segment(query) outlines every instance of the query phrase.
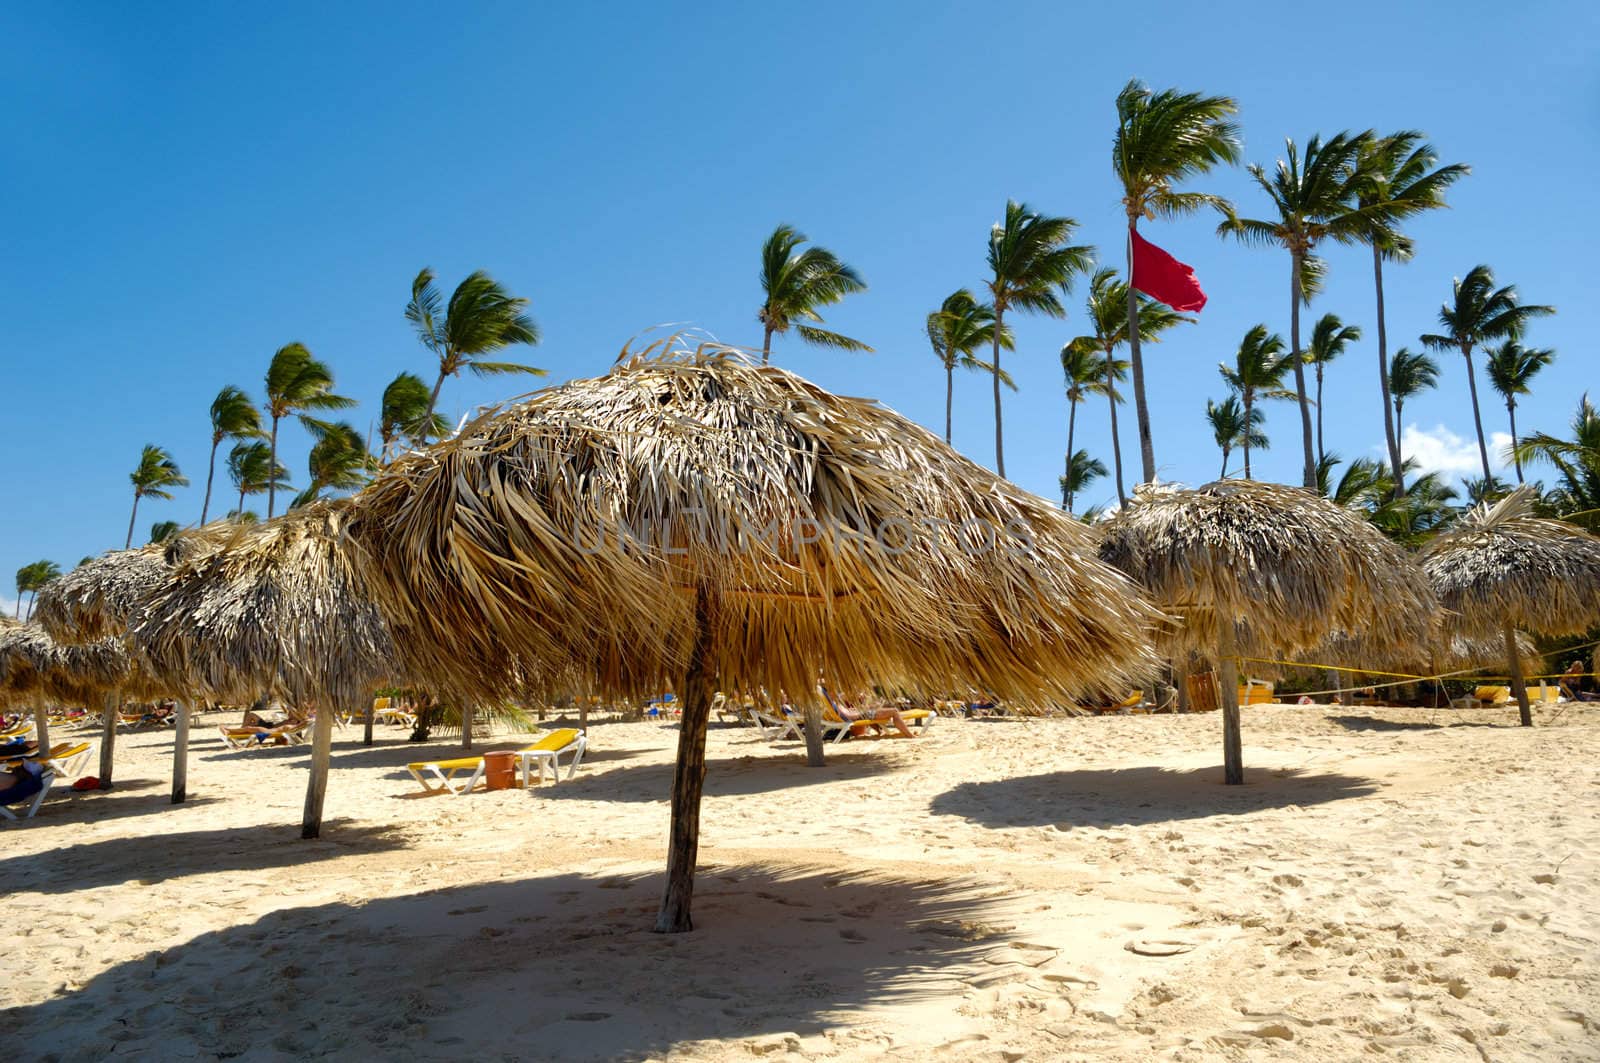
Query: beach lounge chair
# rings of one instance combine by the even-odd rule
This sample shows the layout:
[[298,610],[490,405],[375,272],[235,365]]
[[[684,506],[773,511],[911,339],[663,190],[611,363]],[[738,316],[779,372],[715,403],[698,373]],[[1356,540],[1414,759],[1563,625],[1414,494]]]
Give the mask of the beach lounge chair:
[[[485,770],[484,757],[477,756],[409,763],[406,768],[427,792],[448,792],[461,796],[470,793],[483,778]],[[547,754],[541,760],[549,760],[555,770],[554,774],[558,780],[561,754],[571,754],[568,778],[572,778],[586,748],[586,738],[583,732],[572,728],[553,730],[536,742],[514,752]]]
[[1274,685],[1267,680],[1247,679],[1238,687],[1238,701],[1241,706],[1256,704],[1267,704],[1275,702]]
[[775,710],[764,709],[758,706],[751,706],[750,711],[753,719],[765,738],[771,741],[779,741],[789,738],[799,739],[803,737],[802,727],[803,719],[800,715],[783,708]]
[[1481,685],[1475,688],[1473,696],[1478,702],[1494,706],[1504,706],[1512,699],[1509,686]]
[[[841,742],[853,735],[859,735],[874,731],[882,732],[885,728],[894,726],[892,721],[867,717],[855,720],[846,720],[839,710],[839,706],[825,686],[819,683],[817,690],[825,699],[825,707],[822,721],[825,741]],[[898,710],[908,726],[920,726],[926,728],[935,714],[927,710]]]
[[292,746],[306,743],[313,721],[309,719],[301,721],[290,721],[269,729],[264,733],[259,733],[257,728],[244,728],[219,726],[218,730],[228,748],[234,751],[278,745],[278,740],[283,738],[284,744]]
[[388,723],[414,727],[416,723],[416,715],[395,704],[391,698],[384,697],[374,699],[372,711],[375,723]]
[[[35,758],[49,764],[53,771],[64,778],[78,775],[89,756],[92,746],[88,741],[56,743],[47,754]],[[10,770],[23,758],[15,758],[0,763],[0,770]]]

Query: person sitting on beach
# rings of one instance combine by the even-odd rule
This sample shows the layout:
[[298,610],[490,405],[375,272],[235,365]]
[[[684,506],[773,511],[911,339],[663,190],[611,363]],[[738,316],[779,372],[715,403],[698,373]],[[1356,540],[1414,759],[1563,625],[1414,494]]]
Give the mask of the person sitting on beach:
[[[902,737],[911,738],[916,737],[898,708],[887,706],[870,709],[858,710],[836,701],[830,697],[829,700],[835,713],[845,722],[870,721],[878,724],[891,723]],[[877,731],[882,732],[883,728],[879,726]]]
[[1573,661],[1559,679],[1559,689],[1561,694],[1574,701],[1592,702],[1600,701],[1600,695],[1589,693],[1581,689],[1588,673],[1584,669],[1584,664],[1581,659]]

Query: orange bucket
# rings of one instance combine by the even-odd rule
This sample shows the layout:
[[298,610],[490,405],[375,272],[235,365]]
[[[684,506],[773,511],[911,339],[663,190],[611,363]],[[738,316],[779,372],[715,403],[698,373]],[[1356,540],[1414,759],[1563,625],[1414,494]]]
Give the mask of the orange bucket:
[[485,777],[486,789],[492,791],[514,788],[516,784],[517,756],[514,752],[504,751],[484,754]]

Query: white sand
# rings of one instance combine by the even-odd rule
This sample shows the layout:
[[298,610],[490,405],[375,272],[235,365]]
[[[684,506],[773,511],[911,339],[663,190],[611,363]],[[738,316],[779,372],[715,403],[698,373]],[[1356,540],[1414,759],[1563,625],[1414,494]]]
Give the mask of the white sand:
[[1232,1059],[1595,1060],[1600,1048],[1600,707],[1560,707],[1517,729],[1514,710],[1432,711],[1257,707],[1245,710],[1246,787],[1221,787],[1216,716],[943,722],[926,738],[831,746],[827,769],[807,769],[798,745],[770,746],[750,730],[712,728],[695,933],[650,934],[662,875],[675,728],[654,723],[593,726],[591,755],[575,781],[534,791],[421,798],[402,765],[420,752],[390,729],[371,750],[339,734],[322,841],[297,838],[308,756],[304,749],[224,753],[212,727],[198,729],[187,806],[167,804],[171,731],[121,738],[116,791],[51,797],[34,822],[0,827],[0,884],[10,947],[0,1002],[0,1039],[17,1059],[373,1057],[403,1052],[417,1059],[671,1058],[1199,1060]]

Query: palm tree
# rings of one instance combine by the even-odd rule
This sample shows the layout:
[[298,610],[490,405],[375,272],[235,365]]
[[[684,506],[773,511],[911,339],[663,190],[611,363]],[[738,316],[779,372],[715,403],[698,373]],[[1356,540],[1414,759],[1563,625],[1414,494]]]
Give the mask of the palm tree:
[[[992,372],[993,366],[977,357],[975,352],[995,340],[995,317],[993,308],[976,300],[968,289],[962,288],[947,297],[938,310],[928,314],[925,331],[936,357],[947,374],[945,442],[950,443],[952,434],[953,380],[954,369],[958,367]],[[1001,346],[1007,350],[1013,349],[1013,338],[1008,327],[999,337]],[[1008,376],[1004,382],[1015,388]]]
[[[1067,346],[1080,345],[1101,351],[1102,384],[1092,390],[1106,395],[1109,403],[1114,462],[1119,502],[1125,504],[1117,409],[1123,398],[1115,385],[1124,379],[1131,363],[1114,358],[1116,349],[1128,342],[1127,301],[1131,296],[1128,284],[1119,279],[1114,269],[1101,268],[1092,275],[1085,306],[1088,319],[1093,329],[1092,334],[1075,338]],[[1166,331],[1180,323],[1192,323],[1194,319],[1140,294],[1136,300],[1138,307],[1135,317],[1141,342],[1157,342]]]
[[[1133,235],[1142,219],[1181,218],[1207,206],[1230,211],[1227,201],[1207,192],[1178,192],[1178,184],[1209,172],[1220,163],[1237,166],[1243,146],[1234,117],[1239,105],[1232,96],[1204,96],[1170,88],[1154,93],[1136,77],[1117,93],[1117,137],[1113,140],[1109,158],[1122,186],[1122,207],[1128,217],[1128,274],[1133,275]],[[1124,311],[1133,340],[1127,350],[1133,367],[1133,408],[1139,420],[1139,451],[1146,484],[1155,479],[1155,443],[1150,437],[1150,409],[1144,396],[1144,360],[1140,346],[1145,334],[1138,322],[1143,308],[1129,288]]]
[[1600,531],[1600,415],[1585,393],[1581,398],[1570,426],[1572,438],[1564,439],[1544,433],[1536,433],[1516,445],[1515,452],[1518,462],[1547,462],[1556,468],[1562,482],[1552,491],[1548,500],[1559,516],[1595,531]]
[[23,619],[22,604],[22,595],[30,594],[27,610],[27,618],[31,619],[32,610],[38,591],[61,576],[61,570],[55,562],[47,560],[40,560],[24,566],[16,572],[17,602],[17,619]]
[[216,454],[221,442],[228,438],[239,440],[262,437],[259,412],[247,394],[239,388],[229,385],[220,390],[210,407],[212,435],[205,495],[200,523],[206,524],[214,479]]
[[367,483],[375,463],[360,435],[354,427],[344,422],[320,426],[316,429],[317,441],[311,449],[308,460],[309,486],[291,502],[291,508],[298,507],[316,499],[326,490],[344,491],[357,489]]
[[1358,341],[1362,334],[1359,326],[1352,325],[1346,326],[1336,314],[1327,313],[1317,320],[1313,327],[1310,341],[1304,356],[1306,362],[1315,367],[1316,443],[1319,462],[1325,458],[1323,427],[1323,398],[1324,370],[1327,365],[1342,355],[1350,343]]
[[[1292,354],[1285,356],[1283,339],[1277,334],[1268,332],[1266,324],[1258,324],[1247,332],[1236,353],[1234,365],[1219,363],[1219,371],[1227,384],[1241,399],[1245,425],[1255,426],[1255,402],[1258,397],[1265,399],[1281,399],[1296,398],[1296,393],[1283,387],[1283,378],[1291,366],[1299,366],[1298,358]],[[1251,479],[1250,453],[1254,442],[1253,432],[1245,432],[1241,438],[1245,479]],[[1317,485],[1314,468],[1310,488],[1315,489]]]
[[[334,379],[329,367],[314,358],[309,350],[301,343],[289,343],[274,354],[265,379],[267,400],[265,410],[271,420],[269,460],[264,469],[282,468],[277,461],[279,423],[283,418],[294,415],[310,430],[321,424],[304,411],[342,409],[354,406],[356,401],[333,393]],[[264,479],[268,496],[268,519],[275,514],[275,498],[279,477],[271,476]]]
[[1388,220],[1403,213],[1399,207],[1386,201],[1362,206],[1355,199],[1364,179],[1358,163],[1374,136],[1370,131],[1353,135],[1343,131],[1325,142],[1316,134],[1309,139],[1303,159],[1293,140],[1286,140],[1287,160],[1279,160],[1270,179],[1261,166],[1252,164],[1248,172],[1270,199],[1277,217],[1266,220],[1241,218],[1229,208],[1217,234],[1232,235],[1248,244],[1284,247],[1291,258],[1291,354],[1301,415],[1304,456],[1304,486],[1314,490],[1316,465],[1309,397],[1307,393],[1300,340],[1300,307],[1308,301],[1310,289],[1306,282],[1309,262],[1312,274],[1319,273],[1322,265],[1313,253],[1322,241],[1330,239],[1341,244],[1387,238]]
[[1262,427],[1265,421],[1264,411],[1254,407],[1247,418],[1238,397],[1231,394],[1220,403],[1207,400],[1206,415],[1215,440],[1222,453],[1222,464],[1219,479],[1226,478],[1229,457],[1234,449],[1268,449],[1269,441]]
[[287,469],[277,462],[268,444],[258,441],[237,443],[230,452],[227,461],[230,477],[239,494],[239,503],[235,514],[243,513],[245,496],[272,492],[279,489],[286,490],[292,487]]
[[[1132,238],[1140,219],[1187,216],[1207,206],[1230,210],[1225,200],[1211,194],[1179,191],[1175,187],[1185,180],[1205,174],[1220,164],[1237,165],[1242,153],[1239,127],[1232,119],[1238,108],[1234,98],[1164,90],[1155,94],[1139,80],[1130,80],[1116,97],[1118,128],[1112,151],[1112,164],[1124,191],[1123,204],[1129,227],[1128,268],[1132,274]],[[1146,335],[1138,320],[1144,307],[1129,288],[1124,311],[1131,335],[1130,354],[1144,483],[1155,480],[1156,471],[1140,344]]]
[[1523,347],[1516,339],[1507,339],[1498,347],[1489,350],[1486,367],[1491,387],[1503,397],[1507,406],[1511,436],[1511,450],[1518,483],[1524,483],[1521,459],[1517,457],[1517,432],[1515,414],[1518,396],[1530,394],[1530,385],[1533,378],[1555,358],[1554,349],[1534,349]]
[[1107,470],[1103,463],[1093,458],[1084,450],[1070,451],[1065,464],[1065,473],[1058,479],[1063,498],[1063,510],[1071,511],[1073,497],[1087,489],[1092,482],[1106,475]]
[[151,527],[149,543],[155,544],[167,541],[176,535],[180,527],[177,521],[157,521]]
[[757,316],[764,329],[762,351],[763,365],[769,364],[771,338],[793,327],[803,341],[826,348],[869,353],[874,349],[862,342],[815,326],[823,323],[819,309],[841,302],[845,296],[866,290],[867,285],[858,273],[825,248],[815,247],[798,250],[809,238],[787,224],[778,225],[762,247],[761,284],[765,298]]
[[392,460],[397,447],[402,441],[413,447],[423,445],[430,436],[442,436],[448,429],[448,422],[442,415],[435,413],[429,420],[427,413],[431,394],[424,381],[417,374],[402,372],[386,387],[382,397],[379,430],[381,445],[380,460],[385,464]]
[[[1414,479],[1404,495],[1393,495],[1376,508],[1369,518],[1388,537],[1410,547],[1419,545],[1451,521],[1458,512],[1452,504],[1458,493],[1443,481],[1438,473],[1428,473]],[[1415,461],[1408,460],[1402,463],[1402,475],[1416,471]]]
[[424,346],[438,358],[439,373],[421,422],[424,427],[430,425],[445,378],[458,375],[464,367],[479,376],[515,373],[543,376],[546,371],[523,364],[482,360],[481,356],[518,344],[537,345],[541,337],[533,319],[526,311],[530,301],[512,295],[482,270],[474,272],[458,285],[446,306],[433,283],[435,278],[431,269],[423,268],[413,282],[411,299],[404,313]]
[[[1396,354],[1390,365],[1386,392],[1392,399],[1397,448],[1403,440],[1403,408],[1405,401],[1437,386],[1439,365],[1427,354],[1402,347]],[[1403,496],[1406,491],[1404,476],[1407,469],[1406,460],[1402,454],[1400,478],[1393,483],[1395,494]]]
[[1397,223],[1405,218],[1447,206],[1443,195],[1449,186],[1470,172],[1469,167],[1460,163],[1437,168],[1437,152],[1419,132],[1403,131],[1370,141],[1357,164],[1365,176],[1356,201],[1364,208],[1386,202],[1396,208],[1387,221],[1370,232],[1365,240],[1372,248],[1377,314],[1377,353],[1384,404],[1386,439],[1395,489],[1403,491],[1404,477],[1400,447],[1401,425],[1390,420],[1389,374],[1383,277],[1384,260],[1408,261],[1413,253],[1412,241],[1397,231]]
[[1486,502],[1491,503],[1498,501],[1511,492],[1512,488],[1510,484],[1496,476],[1486,478],[1476,477],[1463,477],[1462,488],[1467,507],[1476,506]]
[[1438,317],[1443,333],[1423,335],[1420,340],[1428,347],[1439,350],[1458,349],[1465,359],[1478,443],[1485,480],[1492,476],[1477,394],[1472,355],[1475,348],[1494,340],[1519,339],[1532,318],[1554,314],[1554,307],[1519,303],[1515,285],[1497,287],[1490,267],[1480,264],[1453,283],[1453,301],[1441,306]]
[[1061,319],[1067,313],[1056,291],[1069,291],[1074,274],[1089,269],[1093,248],[1068,244],[1078,224],[1071,218],[1040,215],[1021,203],[1008,200],[1004,220],[992,226],[986,256],[992,277],[986,282],[995,316],[995,333],[991,340],[993,387],[996,422],[996,472],[1004,478],[1003,427],[1001,392],[1000,342],[1006,310],[1014,308],[1020,312],[1037,312]]
[[139,464],[129,477],[134,487],[134,500],[124,549],[130,548],[139,501],[146,496],[165,500],[172,497],[169,488],[187,486],[189,482],[168,452],[154,445],[147,444],[143,449]]
[[[1090,395],[1104,392],[1107,386],[1107,373],[1092,337],[1078,337],[1061,347],[1060,355],[1065,384],[1065,391],[1069,406],[1069,423],[1067,455],[1075,455],[1075,429],[1076,407]],[[1117,362],[1112,371],[1115,381],[1125,379],[1127,362]],[[1065,495],[1065,508],[1072,509],[1072,492]],[[1113,398],[1113,415],[1118,398]],[[1112,441],[1116,450],[1115,436]]]

